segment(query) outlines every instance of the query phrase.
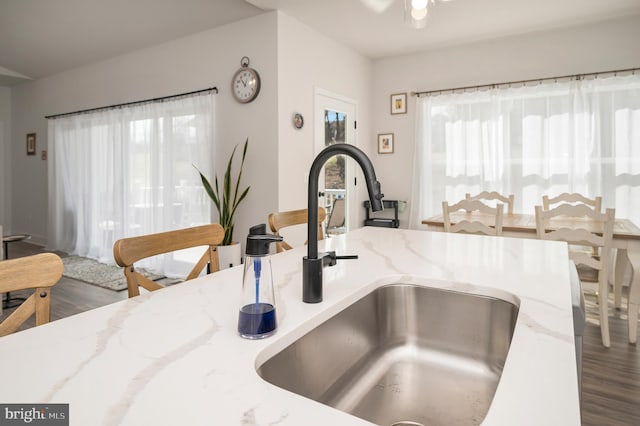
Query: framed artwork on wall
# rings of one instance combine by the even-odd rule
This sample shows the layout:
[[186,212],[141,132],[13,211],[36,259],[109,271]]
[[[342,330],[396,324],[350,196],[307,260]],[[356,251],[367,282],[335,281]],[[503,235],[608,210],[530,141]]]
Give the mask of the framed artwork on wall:
[[391,114],[403,114],[407,113],[407,93],[401,93],[397,94],[391,94]]
[[36,155],[36,133],[30,133],[26,135],[26,147],[27,155]]
[[394,133],[384,133],[382,134],[378,134],[378,154],[389,154],[394,152]]

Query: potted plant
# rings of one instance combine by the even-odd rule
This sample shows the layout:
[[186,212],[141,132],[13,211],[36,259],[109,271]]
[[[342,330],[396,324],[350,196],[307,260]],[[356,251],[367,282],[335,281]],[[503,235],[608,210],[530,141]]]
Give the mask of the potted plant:
[[[237,146],[233,150],[227,165],[222,184],[222,188],[219,187],[218,179],[215,175],[214,186],[212,186],[207,178],[196,168],[200,175],[202,183],[206,192],[213,202],[219,215],[219,222],[224,230],[224,238],[219,249],[220,268],[224,268],[240,264],[241,252],[240,245],[233,241],[234,221],[234,216],[238,206],[246,196],[250,188],[249,186],[240,192],[240,186],[245,159],[248,146],[248,138],[244,144],[239,172],[233,186],[232,179],[232,165]],[[233,253],[226,253],[229,251]]]

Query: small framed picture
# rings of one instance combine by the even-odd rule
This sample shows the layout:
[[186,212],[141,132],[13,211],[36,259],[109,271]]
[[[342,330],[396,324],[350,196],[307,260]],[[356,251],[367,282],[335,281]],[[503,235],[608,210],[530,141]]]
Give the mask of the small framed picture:
[[36,155],[36,133],[28,133],[26,137],[26,147],[27,155]]
[[378,154],[389,154],[394,152],[394,133],[385,133],[383,134],[378,134]]
[[391,114],[403,114],[407,113],[407,93],[401,93],[397,94],[391,94]]

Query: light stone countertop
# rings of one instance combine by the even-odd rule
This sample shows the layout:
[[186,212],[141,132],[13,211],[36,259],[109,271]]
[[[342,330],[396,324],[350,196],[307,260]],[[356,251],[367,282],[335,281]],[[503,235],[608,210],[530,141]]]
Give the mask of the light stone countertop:
[[514,298],[521,303],[512,343],[495,397],[483,425],[580,425],[580,420],[566,244],[525,239],[471,236],[445,233],[367,227],[320,242],[319,251],[333,249],[339,254],[359,254],[359,260],[346,260],[324,270],[324,301],[319,304],[303,304],[301,274],[304,247],[272,256],[278,320],[276,335],[256,342],[239,338],[236,331],[242,273],[241,266],[0,338],[0,403],[70,403],[70,425],[369,425],[366,421],[273,386],[259,378],[255,368],[290,343],[375,288],[388,283],[409,283]]

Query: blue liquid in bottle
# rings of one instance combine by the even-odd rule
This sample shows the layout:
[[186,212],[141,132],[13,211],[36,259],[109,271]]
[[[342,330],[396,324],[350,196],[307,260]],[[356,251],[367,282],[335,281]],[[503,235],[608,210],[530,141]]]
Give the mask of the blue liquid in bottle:
[[276,330],[276,318],[274,306],[268,303],[252,303],[242,307],[239,312],[238,329],[239,334],[243,337],[253,339],[258,339],[270,336]]

